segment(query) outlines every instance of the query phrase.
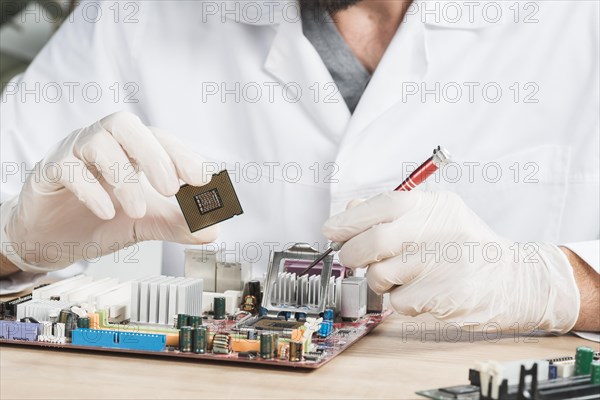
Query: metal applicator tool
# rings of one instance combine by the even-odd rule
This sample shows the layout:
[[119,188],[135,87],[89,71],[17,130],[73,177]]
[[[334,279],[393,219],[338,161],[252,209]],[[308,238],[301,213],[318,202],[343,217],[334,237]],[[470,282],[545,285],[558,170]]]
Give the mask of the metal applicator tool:
[[[450,153],[439,146],[433,150],[433,155],[423,163],[402,182],[399,186],[394,189],[396,191],[410,191],[423,182],[440,168],[450,162]],[[328,249],[323,253],[303,271],[298,275],[300,276],[304,275],[331,253],[341,249],[345,242],[331,242]]]

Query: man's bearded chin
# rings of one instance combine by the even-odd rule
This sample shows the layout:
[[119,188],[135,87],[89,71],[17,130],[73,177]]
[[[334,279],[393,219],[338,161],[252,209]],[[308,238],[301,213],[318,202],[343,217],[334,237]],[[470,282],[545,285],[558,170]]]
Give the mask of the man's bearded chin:
[[318,10],[326,11],[332,14],[338,11],[343,10],[363,0],[299,0],[302,8]]

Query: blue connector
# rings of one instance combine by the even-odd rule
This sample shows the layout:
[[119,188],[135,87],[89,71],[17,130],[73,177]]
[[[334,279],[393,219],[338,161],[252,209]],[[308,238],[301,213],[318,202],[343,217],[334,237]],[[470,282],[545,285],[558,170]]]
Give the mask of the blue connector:
[[39,323],[22,322],[16,321],[0,320],[0,338],[5,339],[17,340],[30,341],[37,341],[39,332]]
[[79,328],[72,332],[72,344],[74,345],[120,349],[138,350],[147,351],[161,351],[165,350],[166,344],[166,335],[158,334],[152,334],[128,332],[109,330],[83,329]]
[[333,330],[333,322],[335,314],[334,315],[334,310],[330,309],[326,309],[323,314],[323,320],[321,324],[318,332],[318,336],[324,338],[330,336]]

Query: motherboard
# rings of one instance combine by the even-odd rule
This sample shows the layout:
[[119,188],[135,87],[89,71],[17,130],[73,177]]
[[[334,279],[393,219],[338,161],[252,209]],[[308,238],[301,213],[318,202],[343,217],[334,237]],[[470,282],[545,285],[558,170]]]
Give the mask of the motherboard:
[[418,395],[431,399],[442,400],[458,399],[469,400],[514,400],[535,399],[539,400],[600,399],[600,353],[587,346],[581,346],[576,349],[574,355],[568,355],[546,359],[522,360],[506,362],[493,361],[477,362],[468,372],[469,384],[437,388],[417,392]]
[[352,276],[352,271],[341,266],[328,257],[305,274],[301,273],[320,254],[307,244],[298,243],[280,252],[272,252],[266,275],[260,279],[252,279],[246,264],[219,260],[218,252],[190,249],[186,251],[185,277],[151,276],[124,282],[114,278],[95,279],[82,275],[36,288],[28,295],[2,303],[0,310],[0,343],[41,348],[137,354],[202,361],[222,361],[310,369],[318,368],[330,361],[385,320],[392,312],[383,308],[383,298],[369,289],[365,278]]

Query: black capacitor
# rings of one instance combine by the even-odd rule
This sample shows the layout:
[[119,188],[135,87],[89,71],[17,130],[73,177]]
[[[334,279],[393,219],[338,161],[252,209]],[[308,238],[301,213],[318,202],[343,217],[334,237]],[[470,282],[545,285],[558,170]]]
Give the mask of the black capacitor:
[[179,337],[179,343],[180,351],[183,352],[191,352],[192,350],[192,327],[187,326],[183,326],[180,328]]
[[260,354],[261,358],[266,359],[272,359],[273,357],[273,335],[270,333],[262,333],[260,336]]
[[273,347],[272,345],[273,351],[273,355],[276,359],[277,358],[279,354],[278,350],[279,340],[279,335],[276,333],[272,333],[273,343]]
[[208,345],[207,334],[207,328],[203,326],[198,326],[193,328],[193,339],[192,337],[193,342],[192,346],[193,348],[193,352],[197,354],[206,354]]
[[65,324],[65,337],[67,342],[70,342],[72,337],[72,331],[77,329],[77,315],[73,312],[67,309],[60,310],[58,322]]
[[303,342],[299,341],[290,341],[289,348],[289,361],[292,362],[298,362],[302,361],[303,355]]
[[258,305],[260,305],[262,301],[262,297],[260,285],[260,281],[256,280],[252,280],[247,283],[248,295],[254,296],[257,300]]
[[256,308],[253,313],[257,313],[260,309],[260,306],[262,302],[262,294],[260,290],[260,281],[254,280],[246,283],[246,285],[244,288],[244,292],[242,296],[242,301],[245,302],[247,296],[253,296],[256,300]]
[[177,329],[180,329],[185,326],[190,326],[189,320],[189,316],[186,314],[178,314],[177,317],[177,326],[176,324]]
[[586,375],[591,374],[591,364],[593,360],[594,354],[594,350],[590,347],[585,346],[581,346],[576,348],[575,367],[575,375]]
[[224,297],[215,297],[214,300],[214,319],[218,320],[225,319],[226,317],[226,298]]
[[189,316],[188,319],[188,325],[192,327],[202,326],[202,317],[200,316]]
[[90,325],[90,318],[88,317],[80,317],[79,319],[78,317],[77,324],[78,328],[80,328],[89,329]]

